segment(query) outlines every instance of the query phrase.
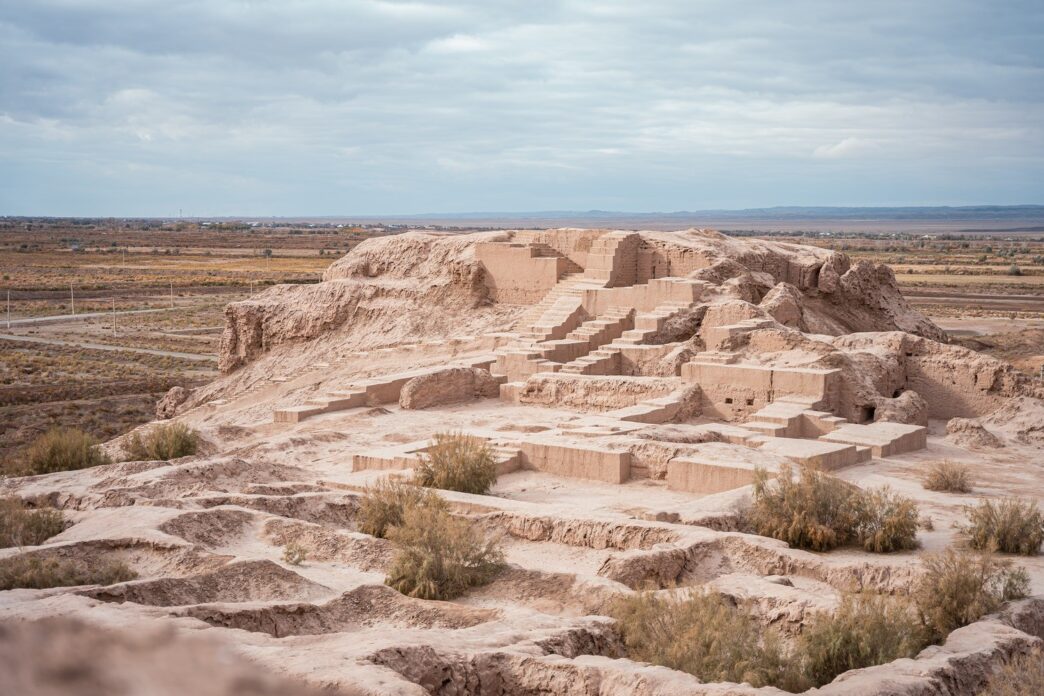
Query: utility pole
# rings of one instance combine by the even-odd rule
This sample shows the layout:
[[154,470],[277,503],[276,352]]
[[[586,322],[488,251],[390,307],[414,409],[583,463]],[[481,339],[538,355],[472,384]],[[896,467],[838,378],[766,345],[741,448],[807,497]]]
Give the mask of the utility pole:
[[75,314],[75,302],[73,286],[71,283],[70,286],[71,311],[74,316]]
[[11,326],[11,319],[10,296],[10,290],[7,290],[7,329],[10,330]]

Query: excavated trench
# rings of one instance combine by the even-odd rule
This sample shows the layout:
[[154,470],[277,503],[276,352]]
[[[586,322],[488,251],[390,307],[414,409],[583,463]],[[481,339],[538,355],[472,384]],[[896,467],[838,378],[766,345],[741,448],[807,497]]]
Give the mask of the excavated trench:
[[847,564],[833,563],[812,554],[786,553],[781,549],[737,535],[694,543],[618,554],[606,560],[597,574],[621,583],[633,589],[664,588],[701,585],[728,573],[744,573],[763,576],[800,576],[823,582],[840,591],[906,592],[916,581],[921,571],[917,565],[857,562]]
[[356,513],[359,505],[359,498],[355,494],[327,493],[303,493],[291,495],[249,495],[241,494],[219,495],[205,495],[192,500],[199,505],[206,508],[231,505],[252,509],[274,515],[344,529],[354,529]]
[[265,633],[277,638],[299,635],[313,635],[344,632],[354,632],[373,627],[397,629],[458,629],[469,628],[498,618],[499,612],[495,610],[470,608],[446,602],[423,601],[407,597],[384,585],[365,585],[354,589],[329,602],[321,604],[297,603],[254,608],[232,608],[217,606],[195,606],[182,611],[178,615],[194,617],[215,626]]
[[124,563],[140,577],[179,577],[213,569],[229,561],[231,557],[218,555],[185,545],[165,544],[137,539],[123,539],[115,538],[65,543],[24,551],[20,556],[48,561],[52,560],[76,562],[88,568],[101,566],[108,563]]
[[136,581],[83,591],[82,594],[101,601],[120,603],[127,602],[155,606],[181,606],[220,602],[283,601],[329,595],[328,589],[270,561],[256,560],[233,562],[215,570],[181,578],[160,578],[152,580]]
[[[369,661],[393,670],[409,681],[438,696],[545,696],[549,694],[590,694],[594,696],[599,692],[588,687],[598,685],[577,683],[575,670],[557,668],[553,662],[538,662],[538,656],[573,658],[583,655],[596,655],[614,658],[622,656],[623,648],[611,627],[605,622],[590,621],[588,625],[562,630],[547,638],[528,642],[500,650],[465,653],[423,645],[397,646],[380,650],[370,656]],[[532,668],[535,663],[540,673],[539,678],[533,679]]]

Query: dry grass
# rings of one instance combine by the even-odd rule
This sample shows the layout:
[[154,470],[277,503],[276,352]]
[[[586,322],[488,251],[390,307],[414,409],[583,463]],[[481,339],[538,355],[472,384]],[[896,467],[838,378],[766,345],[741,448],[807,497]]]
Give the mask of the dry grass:
[[63,531],[66,527],[63,515],[60,511],[50,508],[28,509],[20,499],[16,498],[0,499],[0,548],[31,546],[36,546]]
[[166,423],[151,427],[144,435],[139,431],[132,433],[123,446],[129,461],[158,460],[168,460],[195,454],[198,450],[200,438],[198,432],[181,423]]
[[886,553],[917,548],[916,533],[919,526],[917,506],[911,499],[898,495],[886,487],[860,492],[858,501],[859,509],[859,522],[856,532],[856,541],[867,551],[878,553]]
[[997,551],[1027,555],[1036,555],[1044,542],[1044,516],[1038,508],[1036,503],[1028,500],[1014,499],[1004,499],[995,502],[984,498],[977,506],[968,509],[969,515],[969,525],[963,529],[969,538],[969,545],[976,549]]
[[356,515],[359,531],[380,538],[385,537],[388,529],[402,524],[404,511],[409,507],[424,506],[446,509],[446,502],[432,491],[421,488],[411,481],[388,477],[384,477],[367,488]]
[[76,470],[110,463],[111,461],[97,446],[97,440],[80,430],[69,428],[52,428],[30,444],[24,454],[23,474],[30,475]]
[[945,460],[931,463],[925,472],[922,479],[923,487],[928,490],[958,493],[967,493],[971,492],[973,484],[971,479],[969,466],[958,463]]
[[886,488],[866,491],[809,466],[802,467],[796,478],[790,466],[784,465],[773,479],[763,470],[757,470],[753,493],[753,502],[746,514],[748,524],[759,534],[783,540],[795,547],[819,551],[824,551],[850,544],[858,544],[868,551],[888,552],[916,547],[917,507],[911,500],[897,495]]
[[1044,651],[1038,647],[1026,653],[1015,657],[992,675],[984,689],[980,691],[978,696],[1038,696],[1044,693]]
[[818,686],[829,683],[838,675],[848,670],[884,664],[903,657],[913,657],[930,642],[931,635],[922,624],[910,602],[900,599],[864,593],[846,596],[835,612],[818,614],[805,629],[800,638],[797,654],[801,662],[801,671]]
[[90,563],[82,561],[53,558],[44,558],[37,555],[22,554],[16,556],[0,559],[0,591],[19,588],[40,589],[85,585],[107,585],[134,579],[138,575],[121,562],[103,561]]
[[665,598],[651,592],[637,593],[617,600],[608,608],[630,658],[688,672],[704,682],[747,682],[756,687],[775,686],[793,691],[803,690],[807,685],[800,674],[786,657],[778,640],[768,633],[748,614],[730,605],[717,594],[692,591],[680,599]]
[[493,451],[483,439],[458,433],[437,433],[434,437],[433,444],[428,448],[416,473],[416,481],[420,486],[477,494],[486,494],[497,480],[496,465]]
[[452,599],[464,593],[468,588],[488,583],[503,567],[503,554],[498,540],[467,520],[456,518],[441,508],[424,505],[413,505],[404,509],[402,524],[388,529],[387,536],[398,549],[385,583],[403,594],[423,599]]
[[925,554],[922,560],[925,572],[912,594],[914,602],[923,623],[936,639],[940,640],[957,628],[967,625],[996,610],[1006,601],[1028,596],[1029,579],[1025,569],[1013,567],[1009,561],[998,560],[988,553],[976,553],[956,550],[952,547],[939,554]]
[[304,546],[296,542],[290,542],[284,546],[282,558],[288,564],[296,566],[301,565],[307,558],[307,551]]

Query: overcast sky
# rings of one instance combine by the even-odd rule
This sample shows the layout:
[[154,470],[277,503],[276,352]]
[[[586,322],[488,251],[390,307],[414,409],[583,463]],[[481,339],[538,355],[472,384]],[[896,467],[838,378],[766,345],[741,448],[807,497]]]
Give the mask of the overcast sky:
[[483,211],[586,210],[666,211],[792,205],[896,205],[1044,203],[1044,3],[1039,0],[754,1],[732,0],[481,0],[431,3],[384,0],[0,0],[0,214],[109,215],[323,215]]

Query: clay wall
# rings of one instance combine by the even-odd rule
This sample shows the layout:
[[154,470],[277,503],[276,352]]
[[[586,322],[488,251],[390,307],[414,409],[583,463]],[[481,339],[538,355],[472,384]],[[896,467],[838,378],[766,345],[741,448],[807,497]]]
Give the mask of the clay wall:
[[593,446],[583,446],[576,444],[555,442],[550,440],[534,440],[521,443],[522,459],[524,465],[544,472],[567,477],[600,481],[610,483],[622,483],[629,480],[631,455],[628,451],[614,451]]
[[477,243],[474,254],[485,270],[485,283],[493,300],[504,304],[534,304],[540,301],[557,282],[566,269],[566,260],[558,257],[540,257],[530,246],[496,243]]
[[608,233],[604,230],[552,229],[539,231],[518,231],[512,239],[516,242],[526,244],[535,243],[545,244],[572,262],[583,268],[587,267],[588,255],[593,245],[597,239]]
[[713,265],[714,261],[706,250],[675,246],[667,246],[659,242],[643,238],[637,252],[636,282],[645,283],[652,279],[669,276],[684,277],[697,270]]
[[649,312],[666,302],[680,302],[691,303],[699,300],[705,285],[698,283],[680,283],[665,278],[650,281],[643,284],[626,287],[614,287],[584,290],[582,303],[586,311],[593,316],[599,316],[605,313],[612,307],[632,307],[638,312]]
[[754,365],[737,365],[689,362],[682,366],[682,378],[700,385],[703,393],[703,409],[705,414],[734,422],[748,420],[757,411],[777,399],[788,396],[799,397],[820,408],[830,408],[835,390],[835,382],[841,371],[804,368],[776,368]]

